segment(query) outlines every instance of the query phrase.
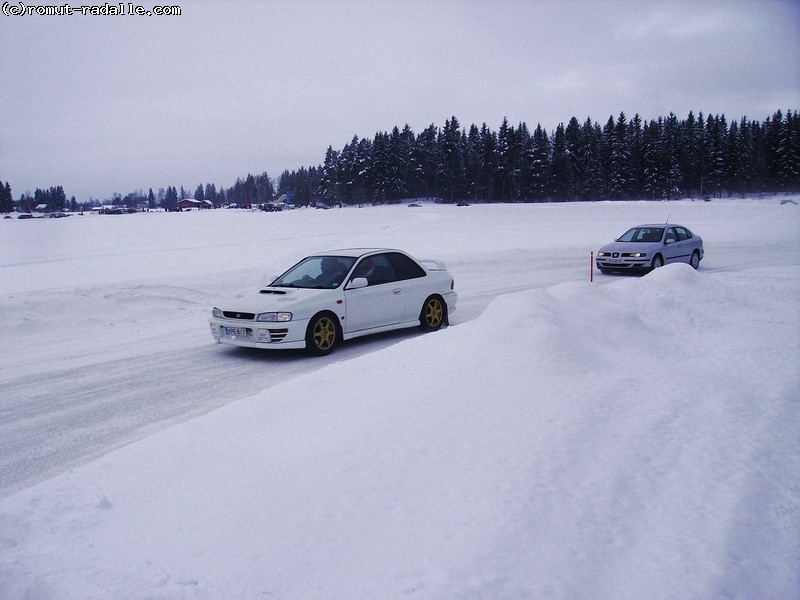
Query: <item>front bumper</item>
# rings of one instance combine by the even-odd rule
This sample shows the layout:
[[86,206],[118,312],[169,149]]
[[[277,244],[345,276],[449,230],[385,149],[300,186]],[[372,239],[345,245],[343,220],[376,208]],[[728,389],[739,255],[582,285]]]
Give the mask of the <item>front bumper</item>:
[[268,322],[257,322],[250,320],[238,320],[209,318],[211,335],[219,343],[240,347],[263,349],[302,349],[306,347],[305,337],[308,324],[308,319],[280,323]]
[[646,259],[642,258],[597,258],[595,262],[598,269],[605,270],[640,270],[649,269],[651,266],[650,262]]

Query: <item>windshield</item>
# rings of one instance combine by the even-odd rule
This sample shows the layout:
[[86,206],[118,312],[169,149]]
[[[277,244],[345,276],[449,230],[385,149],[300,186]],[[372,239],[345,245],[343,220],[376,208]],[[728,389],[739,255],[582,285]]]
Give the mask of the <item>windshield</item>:
[[345,277],[352,267],[355,261],[355,257],[330,256],[312,256],[304,259],[272,282],[271,287],[283,287],[321,289],[333,289],[338,287],[345,281]]
[[638,227],[627,230],[617,241],[622,242],[657,242],[662,239],[664,228],[648,227]]

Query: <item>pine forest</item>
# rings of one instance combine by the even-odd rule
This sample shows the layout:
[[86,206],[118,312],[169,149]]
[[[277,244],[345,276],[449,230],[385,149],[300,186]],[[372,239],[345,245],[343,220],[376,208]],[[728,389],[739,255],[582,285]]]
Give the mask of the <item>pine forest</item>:
[[[109,202],[119,206],[176,210],[179,201],[190,197],[210,205],[266,206],[281,197],[296,206],[396,203],[408,199],[427,198],[442,202],[561,202],[565,201],[703,199],[800,191],[800,113],[778,111],[760,123],[746,118],[728,123],[724,115],[689,114],[684,120],[672,115],[644,122],[638,115],[630,119],[623,113],[602,125],[587,118],[583,123],[574,117],[550,133],[538,124],[533,130],[524,122],[512,126],[505,118],[496,132],[486,125],[463,127],[454,116],[439,127],[432,124],[417,134],[407,125],[366,138],[355,137],[341,149],[327,148],[322,164],[284,171],[276,182],[266,173],[241,177],[229,188],[199,184],[194,191],[172,187],[115,195]],[[61,185],[20,197],[16,203],[22,211],[45,205],[49,210],[84,209],[87,203],[67,198]],[[0,181],[0,213],[15,209],[10,183]]]

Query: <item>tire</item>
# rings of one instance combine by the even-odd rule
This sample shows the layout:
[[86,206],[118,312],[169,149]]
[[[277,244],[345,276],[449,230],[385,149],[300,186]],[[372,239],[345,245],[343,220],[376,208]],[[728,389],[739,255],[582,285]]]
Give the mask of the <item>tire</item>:
[[317,315],[310,321],[306,335],[306,349],[311,355],[318,356],[322,356],[330,354],[338,344],[340,337],[338,326],[335,316],[331,313],[322,313]]
[[694,251],[690,260],[690,265],[696,270],[698,269],[700,261],[700,256],[698,251]]
[[652,265],[652,269],[654,270],[663,266],[664,264],[663,257],[659,254],[658,254],[653,258]]
[[606,275],[610,274],[611,272],[611,270],[606,268],[601,268],[603,267],[599,268],[601,274]]
[[442,328],[445,323],[447,316],[447,309],[446,304],[440,296],[431,296],[425,301],[420,314],[420,329],[426,332],[436,331]]

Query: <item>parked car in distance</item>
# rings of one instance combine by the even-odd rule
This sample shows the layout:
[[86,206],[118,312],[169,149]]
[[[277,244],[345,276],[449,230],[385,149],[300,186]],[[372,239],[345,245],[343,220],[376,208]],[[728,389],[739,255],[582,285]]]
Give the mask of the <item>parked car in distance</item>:
[[647,224],[631,228],[616,240],[600,249],[596,257],[596,267],[605,274],[615,271],[642,271],[654,269],[673,262],[684,262],[697,269],[704,255],[703,240],[684,226],[672,224]]
[[413,202],[408,204],[408,207],[419,207],[423,206],[421,204],[416,202]]
[[306,257],[261,290],[243,294],[217,304],[209,321],[212,335],[217,342],[241,347],[265,349],[305,349],[313,355],[327,355],[342,341],[371,334],[404,328],[418,327],[425,331],[435,331],[449,323],[449,315],[455,310],[457,299],[453,278],[442,261],[434,260],[418,260],[399,249],[342,249]]

